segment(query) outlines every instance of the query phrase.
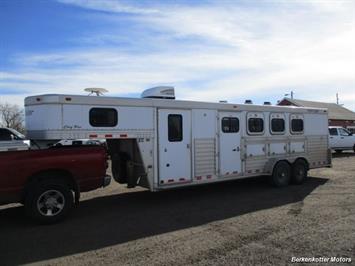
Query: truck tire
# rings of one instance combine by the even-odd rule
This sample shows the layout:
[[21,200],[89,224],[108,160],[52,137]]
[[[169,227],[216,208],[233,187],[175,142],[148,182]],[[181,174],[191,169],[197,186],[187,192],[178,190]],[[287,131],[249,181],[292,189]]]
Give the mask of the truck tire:
[[74,204],[74,200],[72,191],[64,181],[58,180],[49,180],[38,183],[30,188],[25,199],[25,209],[26,213],[29,217],[42,224],[52,224],[60,221],[64,219],[68,214],[72,208]]
[[306,179],[308,174],[308,168],[306,162],[303,160],[296,160],[292,166],[291,173],[291,182],[298,185],[303,183]]
[[290,182],[291,176],[291,170],[290,166],[287,162],[283,161],[279,161],[274,167],[272,175],[270,176],[270,180],[273,186],[278,187],[283,187],[287,186]]

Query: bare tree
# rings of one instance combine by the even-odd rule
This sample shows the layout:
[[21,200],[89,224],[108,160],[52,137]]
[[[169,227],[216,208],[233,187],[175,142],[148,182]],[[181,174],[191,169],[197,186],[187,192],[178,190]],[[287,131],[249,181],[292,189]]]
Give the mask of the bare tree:
[[20,132],[24,132],[24,122],[23,109],[21,109],[18,105],[14,104],[4,103],[0,103],[0,127],[5,127],[12,128]]

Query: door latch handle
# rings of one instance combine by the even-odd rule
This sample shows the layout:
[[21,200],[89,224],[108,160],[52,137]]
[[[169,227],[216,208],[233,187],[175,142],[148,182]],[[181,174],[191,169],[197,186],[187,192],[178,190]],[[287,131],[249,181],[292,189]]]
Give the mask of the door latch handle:
[[190,149],[190,144],[187,144],[187,149]]

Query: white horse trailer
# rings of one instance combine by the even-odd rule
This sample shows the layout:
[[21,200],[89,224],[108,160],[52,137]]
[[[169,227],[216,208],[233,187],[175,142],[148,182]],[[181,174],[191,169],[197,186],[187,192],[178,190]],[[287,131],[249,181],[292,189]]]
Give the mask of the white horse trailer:
[[105,139],[112,159],[112,172],[115,180],[131,187],[138,185],[149,188],[151,191],[237,179],[263,175],[270,176],[272,182],[277,186],[285,186],[290,182],[303,183],[309,169],[331,166],[331,154],[328,148],[328,115],[326,109],[305,108],[263,105],[218,103],[175,100],[173,88],[163,88],[159,87],[145,91],[142,98],[130,98],[63,95],[42,95],[27,97],[25,101],[26,124],[28,137],[38,143],[47,145],[62,139]]

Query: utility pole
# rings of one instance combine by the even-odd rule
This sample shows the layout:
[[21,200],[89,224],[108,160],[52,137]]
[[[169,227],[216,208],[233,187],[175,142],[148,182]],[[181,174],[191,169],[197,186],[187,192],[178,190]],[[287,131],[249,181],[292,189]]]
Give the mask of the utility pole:
[[338,106],[339,104],[339,100],[338,93],[336,93],[336,102]]
[[293,98],[294,92],[292,90],[289,95],[288,93],[283,96],[287,96],[290,95],[292,100]]

